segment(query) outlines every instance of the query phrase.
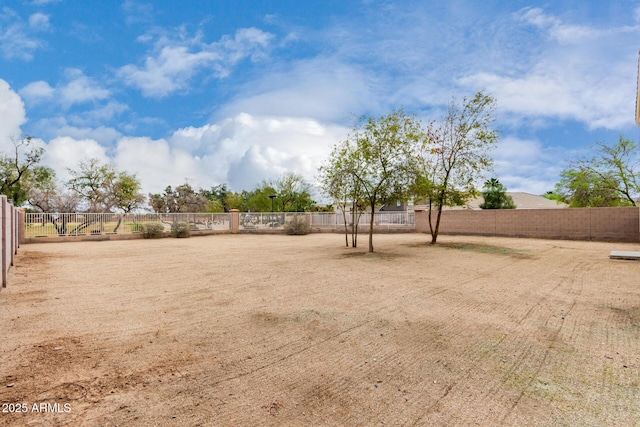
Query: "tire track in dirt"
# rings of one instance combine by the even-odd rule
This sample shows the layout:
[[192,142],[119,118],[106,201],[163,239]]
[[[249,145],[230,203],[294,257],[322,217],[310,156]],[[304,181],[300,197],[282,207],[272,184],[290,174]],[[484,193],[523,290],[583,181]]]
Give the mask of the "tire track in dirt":
[[[503,376],[502,382],[506,383],[510,377],[517,376],[523,365],[533,365],[528,368],[528,380],[521,389],[519,393],[501,419],[502,424],[507,422],[527,392],[531,389],[533,384],[539,377],[542,370],[546,365],[553,349],[566,323],[566,319],[572,312],[575,307],[581,293],[583,284],[583,277],[587,275],[592,266],[590,262],[581,262],[576,265],[569,275],[571,279],[567,285],[560,283],[543,296],[535,307],[545,312],[541,304],[561,288],[566,288],[564,295],[570,295],[573,289],[578,288],[567,308],[561,311],[560,316],[547,311],[544,320],[543,327],[551,331],[550,336],[546,337],[541,358],[533,345],[527,346],[526,350],[507,370]],[[534,311],[532,307],[518,323],[520,325],[524,321],[531,318]],[[554,324],[550,326],[550,321],[557,320]]]
[[[492,364],[491,356],[495,353],[498,353],[501,346],[508,335],[503,333],[500,333],[492,339],[489,347],[482,347],[487,352],[482,352],[474,355],[470,354],[471,364],[465,372],[474,372],[479,370],[480,366],[487,364],[490,368]],[[432,413],[436,412],[444,400],[452,396],[451,391],[455,389],[460,389],[468,380],[468,375],[460,375],[457,380],[453,382],[446,387],[436,402],[431,406],[419,417],[415,420],[413,425],[417,425],[425,420]],[[560,285],[556,285],[539,298],[537,302],[529,308],[525,314],[516,322],[518,327],[536,308],[540,308],[549,295],[556,291]],[[495,399],[496,388],[501,387],[500,383],[494,385],[481,394],[480,400],[485,400],[488,398]],[[531,345],[525,344],[519,352],[520,356],[519,359],[523,361],[530,357]],[[465,310],[476,310],[484,304],[470,304],[459,310],[460,314],[464,314]],[[451,329],[458,329],[454,326],[455,322],[445,322],[453,327]],[[479,276],[469,280],[469,283],[478,280]],[[507,265],[502,265],[497,268],[503,269]],[[464,387],[461,391],[465,394]],[[494,304],[491,301],[487,304]],[[455,398],[459,398],[459,393]]]
[[[331,359],[330,350],[344,346],[337,343],[366,333],[374,319],[364,319],[347,328],[342,328],[312,342],[304,338],[271,349],[266,353],[253,357],[257,364],[249,369],[245,369],[240,365],[233,374],[218,380],[202,379],[211,396],[198,402],[200,406],[219,399],[224,401],[233,399],[223,397],[225,390],[235,390],[244,394],[253,394],[256,402],[262,399],[268,410],[274,402],[278,402],[278,413],[282,416],[295,410],[291,393],[302,403],[305,398],[295,391],[303,389],[311,382],[322,383],[322,388],[312,390],[315,395],[325,399],[341,396],[342,391],[346,392],[352,384],[338,377],[332,378],[328,376],[319,379],[321,374],[314,365],[324,360]],[[217,415],[230,424],[246,424],[247,410],[256,410],[255,404],[252,408],[239,408],[231,402],[217,405]],[[287,396],[281,391],[270,396],[259,394],[265,383],[286,382]],[[312,364],[310,369],[298,374],[293,378],[288,374],[275,375],[275,372],[288,372],[288,366],[297,367],[291,371],[299,371],[301,366]],[[334,362],[342,366],[345,361],[336,359]],[[251,389],[247,389],[247,383],[255,385]],[[258,408],[257,412],[269,412],[262,408]],[[298,330],[289,331],[295,336]],[[307,411],[312,408],[307,401]],[[341,356],[345,353],[335,352]]]
[[[446,336],[448,341],[453,341],[458,338],[462,340],[467,339],[464,328],[459,327],[466,322],[468,313],[479,313],[490,314],[496,310],[496,305],[491,301],[469,300],[467,293],[461,297],[464,303],[453,309],[449,306],[448,311],[441,319],[442,323],[437,330],[439,335]],[[457,373],[449,372],[447,376],[454,379],[439,387],[439,394],[429,404],[422,407],[410,425],[421,425],[432,414],[437,413],[444,400],[448,398],[453,390],[463,387],[469,378],[469,373],[475,371],[484,359],[484,355],[477,355],[471,358],[471,364],[465,366]],[[492,264],[490,268],[477,272],[454,288],[447,290],[454,292],[467,285],[476,283],[491,276],[492,272],[502,271],[512,266],[512,260]],[[432,353],[437,349],[433,346],[428,344],[409,352]],[[492,340],[491,346],[495,349],[501,344],[504,337],[500,336]],[[443,353],[442,358],[451,359],[450,355]],[[451,305],[450,295],[448,301]]]

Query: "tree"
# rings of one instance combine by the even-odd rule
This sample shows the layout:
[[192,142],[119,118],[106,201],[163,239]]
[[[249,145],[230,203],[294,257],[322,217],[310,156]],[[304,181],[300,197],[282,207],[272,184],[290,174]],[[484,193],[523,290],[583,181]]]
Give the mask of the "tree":
[[223,183],[212,187],[210,190],[201,190],[201,193],[210,201],[207,205],[207,212],[228,212],[232,209],[240,209],[242,206],[242,197],[237,193],[233,192],[228,189],[227,184]]
[[288,171],[271,183],[276,192],[276,199],[281,206],[283,212],[303,212],[309,210],[315,202],[311,199],[310,192],[310,185],[305,181],[301,175]]
[[243,205],[241,210],[251,212],[272,212],[272,205],[274,206],[274,210],[278,210],[276,204],[272,202],[271,196],[276,195],[277,192],[271,182],[265,180],[251,191],[243,191],[241,195],[243,199]]
[[556,191],[568,200],[571,207],[622,206],[637,206],[640,189],[640,162],[635,143],[621,136],[616,144],[610,145],[603,143],[596,143],[596,156],[590,159],[581,159],[570,164],[561,174],[561,179],[556,185]]
[[[103,164],[97,159],[88,159],[80,162],[77,169],[69,169],[70,178],[68,182],[68,188],[80,198],[80,205],[86,213],[99,213],[116,212],[121,213],[112,232],[117,232],[125,214],[142,206],[146,197],[141,193],[141,183],[135,175],[116,170],[114,166],[109,164]],[[76,227],[75,231],[81,231],[96,221],[90,216],[86,221]]]
[[480,204],[480,209],[515,209],[515,204],[511,196],[506,194],[506,188],[496,178],[492,178],[484,183],[485,191],[481,192],[485,202]]
[[567,199],[556,191],[547,191],[546,193],[541,196],[547,199],[555,201],[558,203],[563,203],[568,204]]
[[319,167],[320,183],[321,187],[325,194],[332,198],[334,202],[342,213],[345,233],[345,246],[349,247],[349,239],[348,241],[349,230],[347,216],[347,209],[351,208],[351,244],[353,248],[357,247],[358,224],[365,203],[362,201],[361,186],[359,182],[351,171],[358,166],[353,164],[354,158],[351,154],[350,140],[346,140],[334,147],[328,159]]
[[69,169],[70,178],[68,182],[69,189],[74,192],[81,198],[84,212],[96,213],[115,212],[127,213],[142,206],[145,199],[140,191],[141,183],[137,177],[124,171],[119,171],[109,164],[102,164],[98,159],[88,159],[80,162],[77,169]]
[[81,200],[78,194],[56,185],[53,182],[51,185],[41,186],[32,189],[29,193],[28,203],[38,212],[49,213],[73,213],[77,212]]
[[30,188],[28,195],[28,203],[36,212],[40,212],[43,224],[49,222],[53,224],[58,234],[63,235],[67,235],[67,225],[70,219],[70,215],[63,214],[74,213],[78,211],[81,199],[78,194],[59,185],[55,182],[51,174],[48,179],[40,181],[34,186]]
[[149,194],[149,204],[156,213],[191,213],[206,212],[209,201],[202,191],[197,191],[187,183],[177,186],[174,190],[171,186],[167,186],[162,194]]
[[620,193],[617,189],[620,185],[618,178],[611,173],[596,173],[593,169],[579,165],[565,168],[561,173],[561,179],[556,185],[555,195],[571,207],[610,207],[630,205],[629,201],[620,197]]
[[[341,183],[348,186],[344,193],[353,197],[356,187],[358,192],[366,202],[371,212],[369,235],[369,252],[374,252],[373,239],[374,215],[377,207],[405,197],[411,182],[410,154],[412,145],[422,137],[422,132],[418,123],[414,118],[399,110],[376,119],[371,117],[361,119],[341,145],[334,149],[335,155],[325,167],[326,183],[330,191],[332,177],[345,180]],[[335,186],[340,184],[337,180]]]
[[[492,114],[495,108],[496,102],[494,98],[478,91],[472,99],[464,98],[461,105],[451,102],[445,115],[439,122],[432,121],[426,128],[426,136],[417,147],[415,154],[416,175],[413,190],[415,198],[427,200],[429,207],[428,217],[432,239],[430,243],[435,244],[437,240],[443,207],[461,205],[477,194],[474,183],[492,168],[493,161],[489,153],[497,144],[498,132],[491,127],[494,120]],[[432,212],[436,209],[436,219],[434,225]]]
[[50,168],[38,165],[44,153],[44,149],[40,147],[31,147],[33,141],[32,137],[28,136],[17,142],[14,141],[14,152],[12,155],[0,154],[0,194],[4,194],[16,206],[20,206],[28,200],[29,196],[29,191],[40,184],[53,179],[54,173]]

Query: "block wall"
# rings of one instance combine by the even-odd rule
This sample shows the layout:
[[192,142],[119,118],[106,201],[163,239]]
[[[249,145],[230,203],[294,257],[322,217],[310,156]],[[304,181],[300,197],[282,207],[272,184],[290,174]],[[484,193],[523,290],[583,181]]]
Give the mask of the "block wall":
[[[479,211],[459,210],[445,210],[441,215],[440,234],[464,234],[511,237],[521,237],[555,239],[636,242],[640,242],[640,207],[622,207],[620,208],[587,208],[508,210],[483,210]],[[418,211],[415,218],[417,232],[429,233],[428,211]],[[433,212],[433,222],[435,225],[435,212]]]

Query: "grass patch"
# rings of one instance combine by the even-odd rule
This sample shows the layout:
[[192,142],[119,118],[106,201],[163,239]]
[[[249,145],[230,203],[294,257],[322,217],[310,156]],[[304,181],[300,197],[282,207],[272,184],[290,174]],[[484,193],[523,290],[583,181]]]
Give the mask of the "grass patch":
[[345,252],[340,255],[341,258],[359,258],[367,260],[393,259],[399,257],[399,254],[395,253],[381,252]]
[[449,242],[439,243],[435,246],[440,246],[449,249],[479,253],[488,254],[507,255],[515,258],[528,259],[534,258],[534,257],[530,250],[509,248],[509,247],[491,245],[479,243]]

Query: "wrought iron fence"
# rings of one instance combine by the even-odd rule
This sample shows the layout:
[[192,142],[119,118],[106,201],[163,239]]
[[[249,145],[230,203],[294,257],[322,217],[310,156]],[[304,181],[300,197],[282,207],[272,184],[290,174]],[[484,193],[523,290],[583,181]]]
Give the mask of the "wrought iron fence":
[[[231,230],[231,213],[172,213],[160,214],[154,213],[140,214],[92,213],[27,213],[25,219],[25,238],[42,237],[142,233],[146,224],[161,223],[168,232],[174,222],[183,222],[190,224],[192,230],[215,230],[224,231]],[[238,214],[238,230],[280,230],[296,216],[302,216],[307,220],[311,227],[328,229],[345,227],[345,219],[342,213],[289,213],[275,212],[269,213],[250,212]],[[413,212],[375,212],[374,217],[374,227],[401,228],[412,228],[415,223]],[[359,226],[368,226],[371,217],[369,213],[364,213],[356,217]],[[346,225],[351,226],[354,220],[352,214],[346,214]]]
[[[388,226],[415,227],[415,216],[413,212],[374,212],[374,226]],[[312,227],[344,227],[346,220],[346,225],[351,226],[354,222],[354,217],[351,213],[347,212],[347,214],[337,213],[310,213]],[[371,213],[362,213],[355,215],[355,220],[359,226],[366,226],[370,225]]]
[[25,219],[25,237],[81,236],[86,235],[121,234],[141,233],[144,229],[144,225],[154,223],[162,224],[167,232],[175,221],[189,223],[193,230],[230,230],[230,213],[183,213],[161,214],[127,214],[105,213],[27,213]]

